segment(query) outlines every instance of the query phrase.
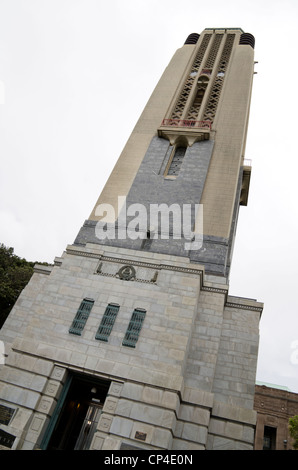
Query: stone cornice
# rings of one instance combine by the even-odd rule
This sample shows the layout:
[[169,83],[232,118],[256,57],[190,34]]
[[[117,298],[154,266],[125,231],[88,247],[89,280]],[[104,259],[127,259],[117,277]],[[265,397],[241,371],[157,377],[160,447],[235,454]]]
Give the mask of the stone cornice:
[[34,273],[44,274],[46,275],[50,275],[53,268],[53,266],[51,265],[47,265],[35,264],[34,267]]
[[183,272],[192,274],[196,274],[202,276],[203,272],[204,272],[202,268],[189,268],[180,266],[176,266],[171,264],[158,263],[154,263],[137,260],[131,260],[124,257],[117,257],[107,256],[99,254],[92,252],[86,252],[82,250],[72,249],[69,246],[66,251],[67,253],[72,255],[81,256],[98,259],[98,260],[110,262],[119,263],[126,265],[136,266],[154,269],[157,270],[167,270]]
[[242,303],[231,302],[227,301],[225,304],[226,307],[233,308],[239,308],[245,310],[250,310],[262,313],[263,309],[263,307],[259,305],[242,304]]

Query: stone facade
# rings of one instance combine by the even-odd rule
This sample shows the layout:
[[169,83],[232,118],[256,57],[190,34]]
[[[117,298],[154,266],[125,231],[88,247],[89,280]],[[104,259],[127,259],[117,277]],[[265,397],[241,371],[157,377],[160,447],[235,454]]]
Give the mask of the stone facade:
[[[246,42],[241,29],[205,30],[200,38],[187,43],[176,52],[149,100],[89,218],[85,222],[76,239],[56,261],[53,267],[36,266],[34,275],[20,296],[1,331],[0,339],[5,345],[5,364],[0,365],[0,446],[12,449],[92,449],[96,450],[147,449],[156,450],[253,449],[256,415],[253,405],[259,334],[259,321],[263,306],[258,301],[230,296],[228,278],[239,208],[244,191],[247,200],[249,177],[244,175],[244,156],[253,73],[253,50],[251,40]],[[199,250],[187,250],[184,237],[177,237],[172,225],[168,238],[99,239],[95,231],[101,221],[97,211],[98,204],[111,204],[120,215],[119,198],[125,197],[128,205],[141,204],[148,209],[150,204],[204,204],[203,244]],[[179,175],[168,179],[166,173],[173,152],[182,142],[186,149]],[[184,120],[189,108],[196,111],[197,88],[202,75],[209,83],[195,121]],[[181,114],[181,120],[168,123],[174,109]],[[119,228],[121,216],[108,221]],[[162,234],[159,225],[155,233]]]
[[[185,156],[181,173],[176,179],[168,179],[164,177],[165,168],[173,147],[170,144],[168,140],[155,136],[152,140],[142,162],[126,199],[125,209],[136,203],[143,205],[149,215],[151,204],[161,208],[164,204],[170,207],[177,206],[182,207],[187,202],[193,208],[200,203],[207,176],[214,145],[214,141],[210,140],[194,143],[188,150]],[[154,252],[183,256],[188,256],[190,260],[204,265],[207,272],[218,275],[229,276],[235,227],[238,215],[243,176],[243,166],[240,167],[232,224],[229,236],[225,238],[205,234],[202,249],[186,252],[185,247],[186,239],[181,228],[179,239],[171,239],[171,243],[162,239],[160,233],[153,234],[157,237],[150,240],[150,250]],[[75,245],[84,245],[88,242],[141,250],[143,245],[143,240],[139,238],[133,240],[129,238],[124,239],[100,240],[96,235],[96,226],[98,222],[86,220],[75,240]],[[192,213],[192,227],[195,223],[195,217]],[[147,226],[150,227],[150,219],[148,215]],[[173,227],[170,225],[170,233],[173,234]],[[127,217],[127,225],[132,217]],[[119,217],[121,219],[122,210]]]
[[[114,248],[104,248],[97,245],[88,245],[84,248],[69,246],[63,256],[57,259],[51,273],[48,268],[37,267],[37,271],[17,302],[1,333],[7,347],[7,361],[1,372],[1,404],[11,406],[16,410],[12,420],[0,428],[16,437],[13,448],[33,449],[41,445],[44,433],[62,392],[68,374],[79,374],[104,379],[111,384],[103,408],[91,448],[118,449],[122,446],[132,445],[147,449],[214,449],[219,448],[248,449],[253,447],[255,416],[252,402],[258,344],[258,324],[263,305],[252,301],[229,297],[227,285],[216,283],[206,277],[203,266],[190,264],[186,259]],[[135,348],[124,347],[122,343],[132,310],[138,306],[146,310],[145,320]],[[104,343],[94,338],[107,303],[119,303],[120,310],[108,341]],[[82,298],[93,298],[94,306],[80,336],[70,334],[69,329]],[[117,276],[118,268],[127,265],[134,266],[137,277],[133,280],[123,280]]]

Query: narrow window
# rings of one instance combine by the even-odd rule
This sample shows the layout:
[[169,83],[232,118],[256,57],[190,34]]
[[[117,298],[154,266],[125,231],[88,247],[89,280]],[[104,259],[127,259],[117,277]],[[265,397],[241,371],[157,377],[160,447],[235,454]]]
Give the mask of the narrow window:
[[73,334],[80,335],[83,330],[92,308],[94,303],[94,300],[88,299],[84,299],[81,303],[75,317],[69,330],[69,333]]
[[122,345],[134,348],[138,340],[138,339],[142,326],[145,316],[146,312],[144,309],[136,308],[133,313],[123,340]]
[[186,148],[179,146],[181,147],[176,147],[175,151],[167,172],[167,176],[177,176],[180,170],[182,163],[184,157],[186,152]]
[[108,304],[105,311],[99,327],[95,336],[96,339],[107,342],[117,316],[120,306],[117,304]]

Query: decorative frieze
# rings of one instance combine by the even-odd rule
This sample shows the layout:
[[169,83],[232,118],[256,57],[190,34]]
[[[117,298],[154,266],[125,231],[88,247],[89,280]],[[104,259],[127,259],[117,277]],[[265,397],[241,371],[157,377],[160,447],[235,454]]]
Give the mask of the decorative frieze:
[[114,262],[115,261],[109,262],[101,261],[98,266],[95,274],[106,276],[114,277],[122,280],[131,281],[150,283],[156,283],[158,275],[158,273],[156,270],[140,267],[139,266],[136,270],[134,266],[127,264],[121,266],[120,263]]
[[190,274],[199,276],[201,280],[201,290],[206,292],[222,294],[225,298],[225,307],[256,311],[262,313],[263,308],[262,304],[254,305],[249,302],[247,304],[228,301],[228,290],[225,286],[223,288],[204,285],[204,271],[199,264],[198,268],[175,265],[171,264],[155,263],[151,263],[146,261],[125,259],[120,257],[106,256],[102,254],[93,252],[89,252],[68,246],[67,253],[72,255],[95,258],[99,259],[99,263],[97,268],[95,274],[105,276],[113,277],[122,280],[142,282],[156,284],[158,279],[159,272],[163,270]]
[[[93,252],[89,252],[81,250],[78,250],[69,246],[66,251],[68,254],[72,255],[98,259],[102,262],[118,263],[120,265],[118,270],[119,272],[120,267],[126,266],[130,266],[148,268],[154,270],[166,270],[185,273],[194,274],[201,276],[203,274],[203,270],[201,267],[195,268],[190,268],[182,266],[177,266],[169,264],[157,263],[153,263],[137,260],[131,260],[123,258],[118,257],[106,256]],[[100,262],[97,269],[101,268]],[[101,269],[101,275],[103,270]]]
[[250,305],[245,305],[241,303],[226,302],[225,306],[229,308],[236,308],[244,310],[249,310],[258,312],[261,314],[263,310],[263,308],[262,306]]

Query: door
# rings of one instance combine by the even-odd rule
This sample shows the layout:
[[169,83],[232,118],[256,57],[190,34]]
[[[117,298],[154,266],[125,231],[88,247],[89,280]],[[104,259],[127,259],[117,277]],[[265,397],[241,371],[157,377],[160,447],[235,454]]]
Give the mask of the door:
[[80,432],[75,445],[75,450],[86,450],[90,448],[90,445],[98,423],[102,408],[102,405],[98,404],[95,402],[90,402],[84,420],[80,429]]
[[101,412],[106,397],[110,382],[102,381],[95,381],[85,377],[79,376],[73,376],[62,404],[57,403],[58,418],[54,411],[53,417],[54,423],[49,422],[49,427],[51,434],[47,444],[43,446],[44,449],[51,450],[84,450],[89,449]]

